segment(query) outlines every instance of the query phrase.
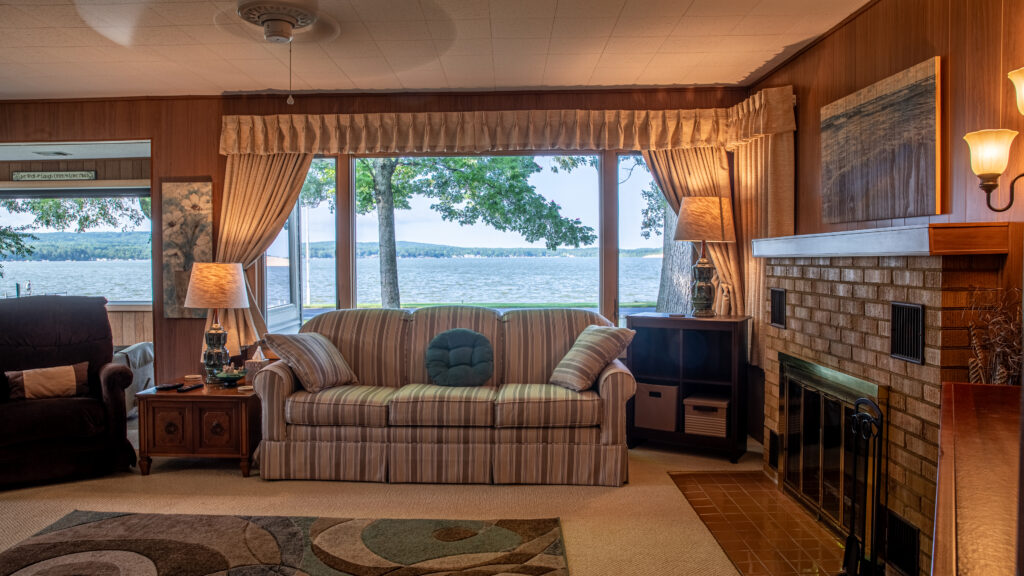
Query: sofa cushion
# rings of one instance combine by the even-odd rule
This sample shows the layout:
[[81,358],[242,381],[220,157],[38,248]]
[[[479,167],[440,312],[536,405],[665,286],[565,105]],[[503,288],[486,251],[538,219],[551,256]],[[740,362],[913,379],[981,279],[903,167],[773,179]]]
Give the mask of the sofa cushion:
[[330,426],[355,426],[386,427],[388,403],[396,391],[391,388],[372,386],[350,385],[326,389],[315,394],[300,390],[289,396],[285,403],[285,419],[288,424]]
[[326,389],[351,383],[357,383],[357,378],[343,356],[329,339],[318,333],[305,333],[303,334],[266,334],[266,342],[270,347],[296,374],[300,383],[308,392],[316,393]]
[[390,400],[389,411],[389,423],[393,426],[492,426],[494,405],[496,394],[495,389],[483,387],[452,387],[427,384],[410,384],[399,389]]
[[495,428],[518,427],[587,427],[600,425],[602,420],[603,406],[602,400],[597,392],[592,390],[577,392],[549,384],[506,384],[499,390],[495,404]]
[[[314,332],[324,335],[335,345],[359,379],[360,384],[370,386],[399,387],[409,382],[407,366],[409,311],[398,309],[349,309],[332,311],[317,315],[302,326],[300,333]],[[417,357],[417,364],[422,365],[422,354]]]
[[59,440],[72,442],[101,436],[107,434],[107,419],[104,405],[100,400],[89,397],[71,397],[67,398],[33,399],[13,401],[0,404],[0,446],[5,446],[51,440]]
[[10,371],[5,373],[10,387],[10,399],[38,399],[64,397],[84,396],[88,394],[88,362],[80,362],[75,364],[17,371]]
[[549,383],[576,391],[581,391],[589,389],[606,366],[626,349],[635,334],[632,329],[609,326],[598,326],[592,325],[586,327],[576,340],[572,347],[555,368]]
[[504,329],[504,373],[501,381],[511,383],[534,382],[549,382],[554,369],[573,345],[581,332],[589,325],[610,326],[610,322],[597,313],[581,309],[522,309],[506,311],[502,318]]
[[409,364],[409,383],[431,383],[424,360],[427,348],[434,337],[441,332],[456,328],[464,328],[480,333],[489,340],[492,346],[494,368],[493,375],[482,385],[495,388],[500,382],[503,358],[501,314],[496,310],[477,306],[432,306],[417,309],[410,315]]
[[441,332],[431,340],[425,354],[426,368],[431,381],[435,384],[443,386],[480,386],[492,378],[494,365],[493,360],[493,349],[489,340],[483,334],[464,328],[456,328]]

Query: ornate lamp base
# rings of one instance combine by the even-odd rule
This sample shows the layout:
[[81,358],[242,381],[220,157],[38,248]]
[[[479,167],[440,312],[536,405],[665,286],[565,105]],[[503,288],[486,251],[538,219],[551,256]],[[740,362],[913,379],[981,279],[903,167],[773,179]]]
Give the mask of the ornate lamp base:
[[230,354],[226,347],[227,337],[227,333],[218,323],[214,323],[205,335],[206,349],[204,350],[202,358],[207,377],[206,382],[207,384],[220,382],[216,379],[215,375],[222,370],[223,366],[230,363]]
[[712,317],[716,315],[714,310],[715,288],[711,281],[714,275],[715,267],[706,256],[706,242],[702,241],[700,257],[692,268],[693,281],[691,288],[691,299],[694,317]]

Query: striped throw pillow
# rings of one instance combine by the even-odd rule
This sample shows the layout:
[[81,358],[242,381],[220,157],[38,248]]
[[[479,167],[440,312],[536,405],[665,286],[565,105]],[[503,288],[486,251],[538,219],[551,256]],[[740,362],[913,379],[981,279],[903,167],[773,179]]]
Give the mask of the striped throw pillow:
[[589,389],[593,384],[601,371],[627,347],[633,338],[635,331],[625,328],[592,325],[585,328],[573,345],[556,367],[548,383],[579,392]]
[[308,392],[314,393],[330,388],[348,384],[358,384],[358,379],[342,355],[329,339],[318,333],[304,333],[295,335],[275,334],[266,334],[266,341],[272,351],[294,370],[299,381]]
[[82,362],[72,365],[60,366],[20,371],[4,372],[9,382],[11,399],[29,399],[86,396],[88,389],[87,378],[88,362]]

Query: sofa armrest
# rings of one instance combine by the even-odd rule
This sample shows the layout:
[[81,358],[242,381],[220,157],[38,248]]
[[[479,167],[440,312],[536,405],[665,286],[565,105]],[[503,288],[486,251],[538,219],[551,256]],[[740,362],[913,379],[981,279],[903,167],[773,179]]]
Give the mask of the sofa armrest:
[[106,414],[111,443],[117,448],[118,468],[125,468],[136,465],[136,457],[134,449],[129,442],[127,438],[125,391],[132,383],[133,375],[132,370],[123,364],[108,363],[101,368],[100,375],[102,398]]
[[621,361],[617,359],[611,362],[602,372],[599,377],[597,386],[599,394],[603,401],[603,414],[601,428],[601,444],[606,445],[626,444],[626,427],[627,401],[634,396],[636,389],[636,382],[633,375]]
[[285,402],[288,397],[296,391],[297,380],[291,368],[285,363],[281,361],[276,361],[258,372],[254,379],[253,386],[261,400],[262,420],[262,440],[279,441],[286,440]]

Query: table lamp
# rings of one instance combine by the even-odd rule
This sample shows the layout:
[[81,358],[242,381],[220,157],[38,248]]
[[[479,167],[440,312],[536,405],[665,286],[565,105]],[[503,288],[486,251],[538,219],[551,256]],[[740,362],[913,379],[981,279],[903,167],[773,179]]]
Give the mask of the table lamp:
[[215,374],[230,362],[230,354],[226,347],[227,333],[219,323],[219,309],[248,308],[248,299],[243,269],[241,263],[195,263],[192,268],[184,306],[190,308],[204,308],[213,310],[213,319],[209,330],[205,335],[206,348],[203,354],[203,362],[207,375],[207,382],[215,381]]
[[735,242],[735,236],[731,200],[724,197],[710,196],[708,197],[685,197],[681,199],[677,224],[674,239],[678,241],[701,242],[700,256],[692,269],[691,299],[694,317],[715,317],[714,307],[715,289],[711,282],[716,267],[706,258],[706,242]]

